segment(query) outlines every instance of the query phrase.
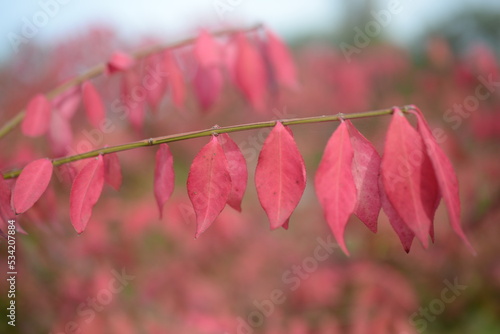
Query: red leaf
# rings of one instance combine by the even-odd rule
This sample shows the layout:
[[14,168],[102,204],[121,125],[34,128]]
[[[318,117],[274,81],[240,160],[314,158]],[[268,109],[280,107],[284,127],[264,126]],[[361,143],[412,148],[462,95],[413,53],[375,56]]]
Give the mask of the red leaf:
[[[146,65],[144,70],[140,87],[141,89],[146,91],[147,101],[153,111],[156,111],[162,100],[165,94],[167,87],[168,82],[165,76],[164,62],[161,54],[153,54],[146,59]],[[134,93],[132,91],[132,96]],[[136,91],[135,95],[137,95]],[[138,89],[135,90],[139,91]]]
[[23,213],[33,206],[34,204],[46,190],[52,176],[53,166],[50,160],[44,158],[33,161],[24,167],[16,182],[13,192],[12,198],[12,202],[14,210],[17,214]]
[[350,140],[354,154],[352,168],[352,172],[357,191],[357,201],[354,213],[372,232],[377,233],[377,221],[381,206],[379,187],[379,176],[381,159],[378,153],[374,147],[352,124],[348,119],[345,122],[349,132]]
[[138,93],[134,94],[134,89],[137,89],[137,87],[141,87],[141,83],[138,74],[134,71],[128,71],[124,74],[121,87],[122,101],[123,102],[119,108],[123,108],[125,111],[124,116],[121,116],[121,118],[127,116],[130,123],[136,132],[140,133],[143,129],[145,114],[145,106],[146,98],[145,94],[141,95],[137,94]]
[[124,71],[130,68],[134,65],[134,59],[127,54],[119,51],[115,51],[111,56],[106,65],[107,67],[107,73],[110,74],[120,71]]
[[231,189],[231,179],[228,170],[228,163],[221,145],[216,137],[212,136],[210,142],[204,146],[194,159],[190,169],[187,181],[187,191],[196,215],[197,227],[196,238],[205,231],[213,222],[226,205]]
[[82,94],[83,102],[86,112],[87,117],[91,125],[98,128],[105,117],[105,110],[104,105],[98,92],[92,83],[87,81],[82,86]]
[[168,80],[171,97],[174,104],[178,107],[183,107],[186,93],[184,80],[182,72],[179,67],[171,52],[166,51],[164,60],[165,69],[168,74]]
[[154,177],[154,191],[156,200],[158,205],[160,218],[162,218],[162,209],[164,204],[170,197],[174,189],[175,181],[175,175],[173,165],[173,157],[169,148],[168,144],[161,144],[159,148],[156,153],[156,159]]
[[354,154],[345,122],[342,122],[330,138],[327,144],[320,164],[316,173],[315,182],[316,192],[328,223],[337,241],[345,254],[349,255],[344,239],[344,233],[349,217],[353,213],[356,206],[357,198],[357,192],[352,171],[352,166]]
[[112,154],[107,154],[103,156],[104,168],[104,176],[105,182],[112,186],[117,192],[120,188],[122,183],[122,174],[120,162],[117,153],[110,153]]
[[80,103],[81,99],[81,88],[78,84],[78,86],[74,86],[68,89],[54,98],[52,101],[53,108],[57,110],[60,116],[64,117],[65,119],[70,120],[74,115]]
[[289,226],[289,222],[290,218],[286,220],[281,227],[285,229],[286,230],[288,230]]
[[382,158],[381,173],[385,192],[394,209],[421,242],[425,249],[428,245],[428,239],[437,202],[439,198],[439,192],[433,167],[425,150],[422,138],[408,122],[399,109],[395,108],[386,138],[384,154]]
[[52,106],[50,101],[42,94],[37,94],[31,99],[26,108],[26,112],[25,116],[21,125],[21,129],[24,135],[31,137],[36,137],[40,136],[44,134],[48,131],[49,126],[51,117],[51,112]]
[[49,141],[51,145],[51,148],[55,156],[63,156],[67,154],[69,147],[73,141],[73,133],[71,127],[70,120],[60,115],[60,112],[57,110],[53,113],[48,134]]
[[0,217],[4,223],[9,220],[14,218],[15,216],[14,210],[12,209],[11,202],[11,188],[7,181],[0,174]]
[[93,207],[97,202],[101,194],[104,183],[104,165],[102,155],[99,155],[97,158],[93,159],[84,166],[76,176],[73,182],[70,194],[70,218],[73,226],[79,235],[84,231],[91,216]]
[[146,117],[145,103],[142,101],[135,103],[132,102],[127,105],[129,113],[128,114],[129,121],[132,126],[133,129],[138,133],[142,133],[144,127],[145,115]]
[[236,210],[241,212],[241,202],[247,185],[248,173],[245,159],[237,144],[230,138],[228,134],[224,133],[219,135],[219,141],[224,151],[228,164],[228,171],[230,175],[232,183],[232,188],[228,198],[227,204],[234,208]]
[[379,184],[381,204],[384,211],[388,218],[391,225],[398,236],[404,248],[407,253],[410,251],[411,245],[415,235],[407,226],[393,207],[386,195],[383,186],[381,178],[379,178]]
[[221,52],[220,47],[217,43],[215,39],[206,30],[202,29],[199,34],[194,46],[194,53],[199,65],[203,67],[207,67],[216,66],[221,63]]
[[215,67],[209,68],[199,67],[195,76],[194,81],[194,86],[197,97],[199,102],[201,106],[204,111],[208,110],[218,99],[221,93],[223,85],[223,78],[220,69]]
[[295,65],[287,47],[276,35],[269,30],[266,29],[267,43],[267,50],[269,58],[273,67],[273,71],[277,81],[281,84],[290,88],[297,88],[298,84],[297,82]]
[[428,125],[421,112],[417,108],[418,112],[411,112],[417,116],[418,124],[418,130],[423,139],[426,151],[434,168],[440,192],[444,201],[448,212],[450,223],[455,232],[464,242],[473,254],[477,254],[467,238],[460,225],[460,204],[458,180],[452,165],[448,158],[436,141]]
[[250,103],[256,110],[261,111],[265,109],[265,103],[267,87],[267,76],[262,56],[256,48],[248,40],[245,34],[239,33],[236,38],[237,48],[237,53],[235,63],[235,74],[236,84]]
[[277,122],[275,126],[265,141],[259,156],[255,174],[255,182],[260,203],[269,218],[271,229],[275,229],[285,224],[298,204],[304,191],[306,184],[306,179],[304,162],[295,142],[290,130],[284,127],[281,122]]

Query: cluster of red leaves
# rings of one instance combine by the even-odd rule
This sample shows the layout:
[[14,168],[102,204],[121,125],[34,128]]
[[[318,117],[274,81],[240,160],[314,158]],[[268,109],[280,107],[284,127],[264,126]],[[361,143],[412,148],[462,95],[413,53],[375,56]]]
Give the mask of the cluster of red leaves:
[[[168,92],[171,100],[175,106],[182,110],[185,101],[187,76],[181,71],[180,57],[194,59],[196,70],[192,83],[194,92],[202,109],[207,111],[219,99],[224,83],[224,73],[228,74],[229,78],[256,110],[262,111],[266,105],[267,87],[278,83],[292,88],[297,86],[295,68],[291,57],[284,43],[267,28],[263,34],[237,32],[222,43],[205,30],[201,30],[195,42],[185,50],[168,49],[152,55],[140,62],[123,52],[114,52],[106,64],[104,72],[108,75],[122,72],[121,87],[122,104],[113,107],[124,108],[129,121],[137,131],[143,128],[147,103],[153,111]],[[88,122],[95,128],[100,128],[106,120],[106,108],[102,97],[92,82],[86,81],[80,85],[70,88],[50,101],[44,94],[37,94],[28,103],[21,128],[23,134],[30,137],[38,137],[46,134],[56,155],[67,155],[67,146],[74,140],[70,123],[82,100]],[[118,190],[121,183],[121,169],[116,155],[107,155],[80,166],[69,166],[73,175],[70,199],[71,221],[79,234],[85,229],[93,207],[101,193],[104,181]],[[16,184],[15,200],[11,203],[11,182],[2,180],[3,216],[8,217],[27,211],[46,190],[52,174],[52,165],[48,159],[40,159],[27,165]],[[158,164],[155,173],[155,179],[164,181],[167,186],[155,184],[155,193],[160,209],[172,192],[174,183],[172,162],[168,148],[163,144],[157,155]],[[234,189],[230,201],[236,209],[244,191],[243,187],[238,190]],[[236,145],[226,147],[230,156]]]
[[[472,250],[460,226],[460,208],[457,180],[450,162],[438,145],[421,113],[414,112],[418,120],[417,131],[413,128],[399,110],[395,108],[393,119],[387,134],[384,154],[381,158],[371,143],[348,121],[343,121],[329,140],[315,178],[315,188],[327,221],[341,248],[348,254],[344,239],[344,231],[351,215],[355,214],[372,232],[376,232],[379,212],[383,208],[406,251],[410,250],[413,239],[417,237],[424,247],[428,247],[428,235],[434,240],[433,217],[439,203],[443,197],[454,230]],[[197,70],[193,80],[193,86],[200,105],[205,109],[210,108],[220,95],[225,71],[255,110],[264,110],[268,85],[278,83],[292,88],[297,86],[294,65],[284,44],[272,32],[266,31],[264,38],[257,34],[250,36],[240,31],[222,44],[203,29],[190,50],[196,60]],[[187,191],[196,215],[198,237],[210,226],[227,204],[240,212],[248,176],[245,158],[237,145],[227,134],[212,137],[197,155],[191,165],[187,182]],[[290,217],[300,201],[306,186],[306,168],[290,129],[278,121],[262,146],[255,173],[255,183],[259,200],[270,221],[271,229],[288,228]],[[136,129],[142,129],[146,102],[155,110],[168,88],[174,105],[182,107],[185,95],[184,77],[173,50],[166,50],[144,59],[145,72],[129,55],[120,52],[114,53],[106,65],[106,74],[122,73],[122,95],[131,97],[141,81],[144,85],[153,75],[149,72],[157,63],[168,75],[168,79],[146,88],[146,100],[127,102],[129,120]],[[87,81],[80,86],[69,90],[50,101],[43,94],[37,94],[28,105],[22,127],[24,135],[39,136],[48,132],[53,141],[66,141],[65,131],[59,130],[69,128],[69,121],[82,99],[90,125],[98,128],[106,116],[105,106],[98,91],[91,82]],[[106,182],[118,191],[121,184],[121,167],[117,156],[113,154],[94,158],[81,167],[72,180],[70,199],[70,217],[75,230],[81,234],[85,229]],[[3,180],[2,211],[6,217],[25,212],[42,196],[50,181],[53,167],[49,159],[39,159],[28,164],[23,170],[10,197],[10,184]],[[175,181],[172,155],[167,144],[162,144],[156,154],[154,190],[161,217],[163,206],[173,192]],[[57,129],[58,135],[50,135],[51,129]]]
[[[468,315],[482,314],[480,323],[486,329],[495,318],[495,299],[489,298],[500,282],[500,264],[498,260],[499,198],[497,193],[500,167],[495,149],[498,145],[498,131],[486,144],[469,131],[475,121],[480,120],[492,126],[500,124],[484,116],[497,116],[499,98],[498,91],[454,131],[441,118],[443,111],[472,92],[478,83],[473,73],[467,76],[469,81],[457,80],[456,72],[464,73],[465,64],[454,59],[443,62],[451,72],[446,74],[423,67],[417,72],[405,53],[386,46],[381,50],[371,49],[363,52],[364,58],[354,61],[348,66],[338,58],[330,59],[329,66],[320,66],[325,54],[313,55],[311,50],[297,53],[301,71],[303,89],[284,104],[292,114],[327,113],[333,110],[357,111],[405,103],[404,98],[418,104],[431,124],[444,130],[448,136],[447,141],[439,141],[458,169],[462,196],[463,222],[468,232],[479,237],[477,246],[480,257],[468,257],[446,226],[436,223],[436,235],[443,240],[426,252],[415,247],[410,258],[403,252],[389,252],[398,240],[386,229],[390,226],[383,214],[379,217],[378,237],[347,243],[350,250],[356,249],[357,258],[366,258],[371,261],[361,266],[356,259],[342,261],[342,254],[336,251],[292,292],[280,279],[284,271],[310,256],[317,236],[325,236],[324,224],[315,224],[321,217],[306,190],[299,210],[295,211],[290,231],[278,230],[274,233],[262,233],[261,214],[257,202],[244,201],[244,215],[230,209],[223,210],[205,236],[193,241],[195,215],[182,190],[171,197],[163,208],[164,219],[158,222],[156,202],[148,196],[137,196],[137,185],[148,184],[152,176],[147,173],[127,177],[122,192],[133,191],[133,196],[105,196],[105,191],[93,213],[88,237],[71,236],[71,225],[66,223],[66,195],[53,180],[39,201],[19,219],[36,235],[24,237],[19,249],[21,258],[20,269],[26,273],[18,283],[23,311],[30,319],[26,331],[63,332],[67,324],[76,320],[84,332],[107,333],[135,333],[140,328],[151,333],[192,333],[236,332],[239,317],[245,318],[255,307],[253,302],[268,299],[276,287],[287,292],[286,304],[275,306],[274,312],[256,332],[269,333],[417,333],[415,329],[407,328],[409,316],[442,292],[443,278],[457,276],[461,284],[470,282],[473,290],[463,294],[430,324],[428,330],[460,332],[475,320]],[[122,268],[136,277],[125,293],[114,295],[112,301],[88,323],[76,313],[80,304],[107,288],[112,276],[110,270]],[[326,141],[322,130],[330,124],[294,128],[295,137],[306,162],[307,170],[314,171],[317,154]],[[380,149],[384,117],[354,124]],[[194,155],[190,148],[199,149],[199,140],[191,140],[172,145],[180,172],[186,156]],[[4,150],[3,166],[13,162],[20,164],[36,159],[27,146],[15,145],[16,157],[8,157]],[[153,167],[153,155],[147,150],[134,150],[120,157],[122,161],[147,161]],[[0,202],[10,208],[10,189],[13,179],[0,184]],[[348,99],[346,92],[353,89],[354,81],[366,83],[370,96],[352,92]],[[240,117],[243,113],[232,113],[238,106],[227,110],[221,117]],[[125,166],[131,172],[139,171],[144,164],[129,164]],[[244,154],[248,149],[237,135],[232,135]],[[445,210],[437,210],[435,221],[445,221]],[[399,93],[400,87],[411,84],[408,95]],[[322,80],[324,75],[339,82],[336,86]],[[199,117],[201,123],[189,126],[206,127],[206,119]],[[173,177],[164,161],[165,176]],[[164,133],[165,124],[157,122],[156,126]],[[250,167],[254,155],[245,154]],[[407,64],[403,69],[393,70],[400,63]],[[488,133],[480,126],[477,131],[484,136]],[[359,223],[347,228],[364,228]],[[52,264],[39,271],[40,264]],[[359,151],[350,137],[354,152]],[[405,277],[391,277],[399,272]],[[62,205],[56,206],[55,195]],[[160,190],[168,198],[168,190]],[[421,299],[414,300],[418,291]]]
[[[428,248],[428,234],[434,241],[433,224],[434,213],[442,197],[446,206],[452,227],[472,251],[475,252],[460,227],[460,204],[457,179],[451,163],[437,143],[420,111],[411,111],[417,116],[418,124],[417,131],[412,127],[399,109],[395,108],[392,121],[387,134],[384,155],[381,159],[374,147],[348,120],[341,123],[328,142],[315,178],[315,188],[329,225],[343,251],[348,254],[344,239],[344,231],[350,216],[354,213],[373,232],[377,232],[377,218],[382,207],[408,253],[415,235],[424,247]],[[246,185],[247,172],[244,158],[234,142],[224,133],[222,145],[216,136],[198,153],[191,166],[187,187],[197,218],[197,236],[206,230],[227,204],[238,210]],[[303,159],[297,147],[290,129],[277,122],[262,147],[255,173],[255,183],[260,202],[269,219],[272,230],[281,227],[287,228],[290,217],[300,200],[306,186],[306,172]],[[162,179],[157,179],[158,187],[162,187]]]
[[[372,232],[376,232],[379,212],[383,208],[406,251],[410,250],[413,239],[417,237],[424,247],[428,248],[428,235],[434,240],[433,217],[441,198],[444,200],[452,227],[474,253],[460,225],[460,205],[457,179],[451,163],[437,143],[420,111],[415,108],[410,112],[417,116],[418,123],[417,130],[413,128],[399,109],[395,107],[386,138],[384,155],[381,159],[373,146],[353,125],[349,120],[342,121],[328,142],[315,177],[316,192],[328,223],[342,250],[348,254],[344,239],[344,231],[351,215],[355,214]],[[215,220],[227,204],[241,212],[241,203],[247,184],[248,173],[245,159],[237,144],[226,134],[214,135],[195,157],[191,165],[187,182],[187,191],[195,212],[197,225],[196,238],[205,231]],[[271,229],[282,227],[287,229],[290,217],[301,199],[306,186],[306,171],[303,159],[297,147],[291,130],[279,121],[266,139],[260,153],[255,173],[255,183],[259,200],[269,219]],[[91,216],[93,206],[97,203],[105,182],[118,190],[121,183],[121,169],[116,153],[91,159],[78,173],[73,181],[70,197],[70,215],[72,224],[78,233],[83,232]],[[51,178],[53,167],[49,159],[39,159],[28,164],[21,173],[16,183],[12,196],[12,206],[15,213],[23,213],[33,206],[47,188]],[[161,218],[163,206],[173,192],[175,181],[172,155],[167,144],[161,144],[156,154],[156,163],[154,177],[154,191]],[[3,203],[1,207],[8,208],[8,203]],[[10,202],[9,196],[1,197]]]
[[[262,112],[266,108],[269,89],[277,84],[291,88],[297,87],[296,72],[292,58],[285,44],[273,33],[266,29],[264,33],[250,33],[238,32],[223,39],[217,39],[205,30],[201,30],[193,44],[182,48],[169,48],[139,60],[123,52],[114,52],[105,65],[105,74],[110,75],[121,74],[120,99],[112,102],[111,106],[115,112],[122,111],[134,129],[139,132],[143,129],[148,105],[152,111],[157,110],[164,96],[168,96],[173,105],[181,111],[184,107],[188,90],[187,83],[191,84],[196,98],[202,110],[209,111],[221,96],[226,76],[229,82],[233,84],[256,111]],[[21,129],[23,134],[30,137],[37,137],[47,134],[56,155],[63,155],[67,153],[63,147],[73,140],[70,123],[82,100],[88,121],[95,128],[105,127],[106,111],[102,96],[91,81],[87,80],[80,85],[69,89],[50,100],[44,94],[36,94],[27,105]],[[195,71],[192,78],[181,69],[187,65]]]

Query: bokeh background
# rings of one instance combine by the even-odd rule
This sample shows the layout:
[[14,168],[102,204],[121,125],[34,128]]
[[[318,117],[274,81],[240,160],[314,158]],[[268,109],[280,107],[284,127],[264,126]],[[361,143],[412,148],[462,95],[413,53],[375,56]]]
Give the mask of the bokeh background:
[[[406,104],[418,104],[433,127],[442,129],[447,138],[441,143],[457,170],[461,187],[463,227],[479,254],[473,257],[451,230],[442,204],[435,217],[436,241],[427,251],[416,241],[408,255],[404,252],[384,213],[380,213],[378,234],[373,234],[353,216],[345,233],[351,257],[347,258],[338,248],[319,260],[314,251],[329,240],[330,232],[324,220],[311,183],[324,147],[336,124],[301,125],[292,128],[306,163],[309,184],[287,230],[269,231],[267,219],[257,200],[252,180],[258,153],[268,130],[232,134],[232,138],[245,150],[250,176],[241,214],[228,207],[202,237],[194,241],[195,221],[185,188],[188,166],[206,139],[198,139],[172,144],[176,173],[176,189],[159,220],[152,189],[154,150],[149,148],[120,153],[125,182],[119,192],[106,188],[85,233],[78,237],[68,219],[69,182],[58,179],[38,204],[19,220],[27,234],[17,234],[17,327],[7,326],[4,314],[7,303],[6,280],[7,246],[1,241],[1,333],[194,333],[209,334],[242,333],[500,333],[500,265],[498,239],[500,231],[500,94],[498,66],[500,47],[500,3],[496,1],[396,1],[401,10],[351,58],[341,48],[346,43],[355,46],[356,34],[374,20],[373,12],[388,10],[392,1],[259,1],[255,0],[163,1],[39,1],[2,2],[0,14],[0,124],[24,107],[33,94],[45,92],[107,58],[115,50],[133,51],[156,42],[171,42],[195,35],[199,29],[244,28],[262,22],[288,43],[297,66],[300,91],[273,90],[266,114],[255,114],[231,84],[226,84],[221,98],[209,112],[201,110],[191,92],[183,112],[165,98],[155,112],[149,112],[141,132],[120,121],[118,129],[103,139],[106,145],[210,127],[271,119],[366,111]],[[48,141],[26,139],[17,130],[0,140],[0,169],[19,167],[36,158],[53,155]],[[355,120],[355,124],[381,152],[389,118]],[[28,20],[55,3],[53,17],[16,48],[13,35],[22,35]],[[118,79],[96,81],[107,104],[116,98]],[[82,131],[89,128],[80,109],[73,120],[74,143],[83,138]],[[491,93],[476,106],[464,108],[480,88]],[[484,87],[485,80],[495,83]]]

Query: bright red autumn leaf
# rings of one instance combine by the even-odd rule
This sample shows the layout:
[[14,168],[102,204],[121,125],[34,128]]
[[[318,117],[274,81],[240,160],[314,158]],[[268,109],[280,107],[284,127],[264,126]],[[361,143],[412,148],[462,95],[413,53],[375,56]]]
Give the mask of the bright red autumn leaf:
[[379,188],[379,175],[381,159],[378,153],[374,147],[353,125],[348,119],[345,123],[349,132],[350,140],[354,154],[352,166],[352,172],[357,191],[357,201],[354,213],[372,232],[377,233],[377,226],[378,216],[381,208],[381,204]]
[[298,87],[295,65],[291,55],[287,47],[283,41],[270,30],[266,29],[266,33],[267,41],[266,50],[272,66],[274,76],[277,82],[292,89]]
[[105,108],[100,95],[94,86],[91,82],[88,81],[82,84],[82,96],[83,102],[88,120],[91,125],[98,129],[105,117]]
[[230,138],[228,134],[224,133],[218,136],[220,142],[225,154],[228,164],[228,171],[230,175],[232,183],[232,188],[228,198],[227,204],[234,208],[236,210],[241,212],[241,203],[247,184],[248,174],[246,161],[241,151],[236,143]]
[[48,130],[51,118],[51,113],[52,105],[50,101],[42,94],[37,94],[31,99],[26,108],[26,113],[21,125],[21,129],[23,134],[30,137],[37,137],[45,134]]
[[103,156],[104,166],[104,179],[106,183],[113,187],[117,192],[120,188],[122,183],[122,174],[120,162],[117,153],[110,153],[112,154],[107,154]]
[[173,164],[173,157],[169,148],[168,144],[161,144],[158,149],[156,153],[155,167],[154,176],[154,192],[158,207],[159,213],[160,218],[162,218],[162,210],[165,203],[170,197],[174,189],[175,181],[175,176]]
[[282,226],[287,222],[300,200],[304,191],[306,185],[305,164],[293,137],[290,130],[283,126],[281,122],[276,122],[276,124],[266,139],[260,152],[255,173],[255,181],[258,197],[261,204],[267,215],[270,222],[271,229],[275,229]]
[[217,101],[221,93],[223,85],[223,77],[221,72],[219,68],[215,67],[210,68],[198,67],[196,74],[194,78],[194,86],[196,95],[199,103],[203,110],[206,111]]
[[461,227],[460,220],[460,202],[458,182],[456,174],[450,161],[437,142],[421,112],[417,108],[418,112],[411,112],[417,116],[418,124],[417,128],[423,139],[426,151],[434,168],[440,192],[446,206],[449,217],[450,223],[455,232],[465,243],[472,253],[476,253],[466,236]]
[[409,252],[415,235],[402,219],[393,207],[386,195],[384,189],[381,178],[379,178],[380,199],[382,208],[387,216],[392,227],[398,236],[402,244],[404,249],[407,253]]
[[341,121],[341,123],[330,138],[327,144],[317,171],[315,178],[315,183],[316,193],[325,215],[325,217],[339,245],[345,254],[349,255],[344,239],[345,228],[350,216],[355,210],[357,199],[357,192],[352,170],[352,166],[354,155],[346,123]]
[[221,62],[221,49],[217,42],[207,30],[201,29],[194,45],[194,50],[195,56],[199,66],[206,67],[218,66]]
[[386,138],[384,152],[381,165],[381,174],[385,192],[390,202],[398,214],[421,242],[424,248],[428,248],[428,238],[439,198],[439,192],[434,169],[426,152],[421,136],[409,123],[399,109],[395,108]]
[[99,156],[90,160],[79,172],[74,179],[70,194],[70,218],[73,226],[79,235],[84,231],[91,216],[93,207],[97,202],[103,189],[104,181],[104,165],[102,155]]
[[250,104],[258,111],[263,111],[265,107],[267,87],[267,75],[266,70],[262,56],[255,46],[250,42],[245,34],[239,33],[236,37],[237,52],[234,67],[236,84]]
[[193,206],[196,215],[197,229],[195,237],[199,237],[213,222],[226,205],[232,187],[230,175],[228,169],[228,163],[221,145],[216,136],[212,136],[210,142],[204,146],[194,159],[189,171],[187,182],[187,187],[188,195]]
[[46,190],[52,176],[53,166],[49,159],[43,158],[31,162],[24,167],[16,182],[12,196],[12,206],[17,214],[23,213],[33,206],[36,202]]
[[119,51],[115,51],[111,56],[106,65],[106,70],[108,74],[111,74],[120,71],[124,71],[130,68],[134,65],[134,60],[131,56],[126,53]]
[[168,75],[167,79],[171,98],[175,106],[181,108],[184,104],[186,93],[184,78],[181,70],[174,56],[169,50],[164,53],[164,62],[165,70]]

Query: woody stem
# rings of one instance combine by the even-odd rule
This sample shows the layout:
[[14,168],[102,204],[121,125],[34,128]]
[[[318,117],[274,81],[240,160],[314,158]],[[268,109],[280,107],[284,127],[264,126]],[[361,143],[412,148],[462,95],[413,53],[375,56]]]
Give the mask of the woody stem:
[[[172,142],[208,136],[225,133],[243,131],[261,128],[273,127],[277,121],[269,121],[250,123],[202,130],[158,137],[146,139],[134,142],[108,147],[102,148],[79,154],[55,159],[51,159],[52,165],[57,166],[76,161],[107,154],[129,150],[141,147],[152,146]],[[292,125],[338,121],[341,119],[354,119],[365,118],[389,115],[393,113],[394,108],[385,109],[358,113],[329,115],[315,116],[311,117],[286,119],[278,120],[284,125]],[[15,169],[3,173],[4,180],[17,177],[21,173],[22,169]],[[405,106],[400,109],[406,112],[414,109],[414,106]]]

